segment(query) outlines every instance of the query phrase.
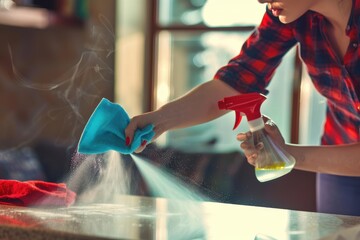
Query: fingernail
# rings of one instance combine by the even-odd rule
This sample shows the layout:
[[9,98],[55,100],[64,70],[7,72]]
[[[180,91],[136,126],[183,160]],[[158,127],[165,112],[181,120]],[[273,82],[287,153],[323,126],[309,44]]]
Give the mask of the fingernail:
[[130,142],[130,138],[128,137],[126,137],[126,146],[129,146]]
[[146,145],[147,143],[146,139],[145,141],[144,139],[141,144],[142,147]]

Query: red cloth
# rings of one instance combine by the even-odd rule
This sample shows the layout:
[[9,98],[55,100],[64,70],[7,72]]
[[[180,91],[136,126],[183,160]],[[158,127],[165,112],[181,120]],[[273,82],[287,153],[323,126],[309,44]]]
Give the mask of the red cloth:
[[40,181],[28,181],[6,180],[0,180],[0,204],[10,205],[17,206],[35,206],[54,207],[69,206],[74,203],[76,196],[74,192],[68,189],[64,183],[55,183]]

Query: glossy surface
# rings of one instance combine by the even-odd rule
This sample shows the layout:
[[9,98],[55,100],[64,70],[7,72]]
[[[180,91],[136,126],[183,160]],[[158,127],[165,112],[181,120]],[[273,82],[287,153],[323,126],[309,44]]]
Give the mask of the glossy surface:
[[215,203],[199,203],[140,197],[134,196],[121,196],[115,204],[93,204],[54,209],[26,208],[0,206],[0,238],[23,239],[137,239],[250,239],[318,239],[333,236],[337,231],[349,229],[360,226],[360,217],[343,216],[258,207]]

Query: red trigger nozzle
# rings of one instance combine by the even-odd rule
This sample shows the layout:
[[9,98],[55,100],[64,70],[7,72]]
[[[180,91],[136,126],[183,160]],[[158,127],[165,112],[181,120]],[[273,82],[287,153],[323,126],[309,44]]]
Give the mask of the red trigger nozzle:
[[234,110],[236,119],[235,120],[234,128],[233,129],[237,128],[241,121],[242,117],[242,113],[246,116],[248,121],[250,121],[261,117],[261,113],[260,110],[262,103],[266,100],[266,96],[262,94],[258,93],[248,93],[246,94],[242,94],[229,97],[225,97],[224,99],[219,101],[218,104],[219,109],[228,110]]
[[240,113],[240,112],[235,111],[235,115],[236,119],[235,117],[235,123],[233,129],[234,130],[238,127],[242,119],[242,117]]

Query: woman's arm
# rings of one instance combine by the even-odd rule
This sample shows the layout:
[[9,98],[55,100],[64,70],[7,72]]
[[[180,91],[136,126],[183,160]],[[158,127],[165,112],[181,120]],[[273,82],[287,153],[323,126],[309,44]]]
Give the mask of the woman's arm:
[[356,143],[352,144],[337,145],[325,146],[306,146],[287,144],[286,148],[288,152],[294,156],[297,162],[295,166],[296,169],[315,172],[339,175],[354,176],[360,176],[360,143]]
[[[161,107],[157,110],[133,117],[125,130],[125,134],[130,139],[127,141],[131,142],[134,133],[136,129],[144,127],[149,124],[153,124],[155,135],[154,140],[166,131],[173,129],[182,128],[191,126],[207,122],[223,115],[226,111],[218,109],[218,101],[225,97],[240,94],[236,90],[220,80],[213,80],[204,83],[198,86],[183,96],[168,103]],[[136,151],[138,152],[143,151],[144,146]]]

